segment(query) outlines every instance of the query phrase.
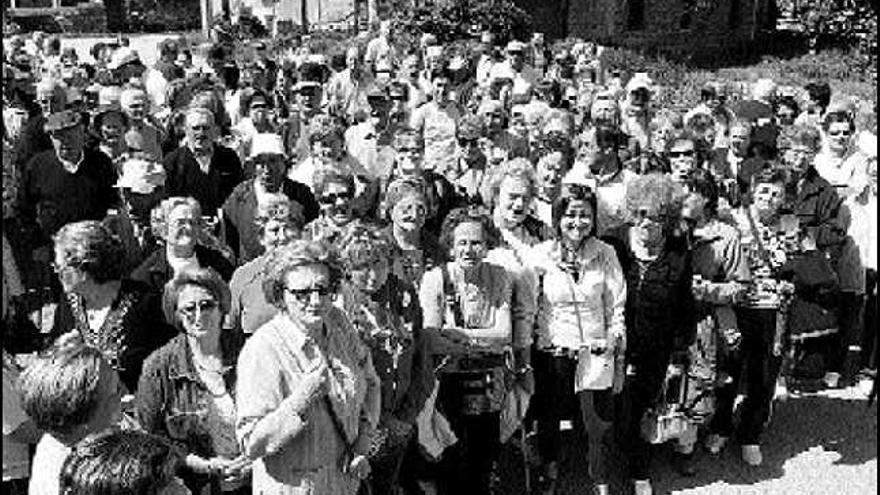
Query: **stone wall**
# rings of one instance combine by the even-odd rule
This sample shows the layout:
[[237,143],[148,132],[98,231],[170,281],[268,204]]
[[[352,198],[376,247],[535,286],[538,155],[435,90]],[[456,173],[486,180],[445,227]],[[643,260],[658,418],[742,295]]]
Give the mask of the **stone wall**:
[[[767,26],[773,26],[775,22],[771,17],[773,0],[571,0],[568,19],[568,34],[610,44],[682,54],[722,53],[726,50],[742,48],[752,42],[759,32]],[[632,11],[640,3],[642,7],[641,29],[638,25],[639,16],[631,17]]]

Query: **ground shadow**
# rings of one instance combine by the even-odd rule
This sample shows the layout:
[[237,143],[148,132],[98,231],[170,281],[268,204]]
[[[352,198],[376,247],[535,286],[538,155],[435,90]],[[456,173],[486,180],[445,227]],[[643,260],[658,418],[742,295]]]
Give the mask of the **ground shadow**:
[[[671,445],[656,446],[652,469],[652,479],[656,494],[660,495],[707,486],[720,481],[732,485],[747,485],[783,477],[785,463],[803,453],[817,447],[840,456],[834,464],[859,465],[877,458],[877,407],[868,407],[865,400],[845,400],[815,394],[792,398],[787,402],[778,404],[764,440],[764,464],[757,468],[748,467],[740,459],[738,446],[732,444],[719,457],[712,457],[700,448],[695,455],[696,476],[689,478],[682,477],[673,470]],[[560,478],[557,495],[571,495],[589,493],[591,481],[587,473],[586,445],[574,432],[566,432]],[[524,473],[521,452],[513,445],[508,445],[503,452],[500,465],[502,484],[500,494],[525,494]],[[625,461],[615,452],[612,493],[632,493],[624,472]]]

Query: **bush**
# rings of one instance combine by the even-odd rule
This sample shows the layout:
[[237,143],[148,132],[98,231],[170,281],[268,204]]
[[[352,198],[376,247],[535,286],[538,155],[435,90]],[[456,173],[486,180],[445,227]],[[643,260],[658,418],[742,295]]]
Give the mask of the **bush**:
[[435,35],[441,43],[447,43],[477,35],[484,30],[489,29],[493,32],[497,43],[505,43],[512,39],[526,40],[532,32],[530,15],[508,0],[454,0],[418,8],[405,7],[409,2],[398,2],[399,7],[394,9],[393,22],[393,29],[397,43],[404,47],[417,46],[422,34],[427,33]]
[[201,15],[199,2],[172,0],[131,0],[128,7],[128,31],[134,33],[139,32],[156,33],[160,32],[197,30],[201,28]]

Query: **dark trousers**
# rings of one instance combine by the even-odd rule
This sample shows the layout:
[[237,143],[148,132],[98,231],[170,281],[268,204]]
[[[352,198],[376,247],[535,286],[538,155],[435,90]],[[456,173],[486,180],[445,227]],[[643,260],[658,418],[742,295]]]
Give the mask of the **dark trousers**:
[[458,439],[457,443],[445,451],[438,467],[438,483],[442,493],[454,495],[487,495],[491,493],[493,469],[500,452],[500,412],[490,412],[479,414],[462,414],[462,403],[461,390],[455,380],[445,375],[441,375],[438,397],[440,409],[449,422]]
[[861,356],[861,352],[857,350],[850,350],[861,345],[862,339],[864,319],[865,297],[854,292],[841,292],[840,302],[839,332],[833,342],[832,352],[827,370],[841,373],[847,381],[855,375]]
[[670,352],[659,351],[654,354],[648,355],[631,356],[628,365],[629,370],[621,397],[620,418],[620,435],[624,452],[628,461],[628,476],[635,480],[649,479],[649,473],[651,457],[651,445],[641,437],[641,420],[647,410],[656,404],[659,398],[670,360]]
[[11,480],[2,482],[2,495],[27,495],[28,491],[28,479],[15,479]]
[[742,336],[741,350],[730,362],[728,372],[732,378],[732,382],[716,390],[716,410],[710,426],[711,432],[727,437],[734,435],[733,412],[734,401],[739,392],[745,395],[740,412],[740,421],[736,428],[735,435],[738,442],[743,445],[759,444],[766,423],[769,418],[776,378],[780,369],[781,359],[772,355],[772,344],[776,323],[776,311],[763,309],[742,309],[737,311],[738,322]]
[[860,364],[862,368],[876,369],[877,365],[877,295],[876,291],[877,287],[877,272],[872,269],[868,269],[866,276],[866,300],[861,337],[861,345],[862,351]]
[[558,461],[561,447],[560,421],[564,419],[572,420],[579,434],[586,433],[589,447],[589,471],[594,483],[606,483],[608,475],[607,463],[610,455],[610,439],[608,434],[614,415],[614,402],[611,390],[585,391],[578,394],[574,394],[575,373],[578,361],[568,357],[556,356],[540,351],[533,354],[533,365],[535,369],[536,391],[533,402],[534,413],[538,421],[538,432],[539,448],[542,460],[546,463]]
[[411,434],[404,440],[397,440],[393,442],[389,442],[389,446],[383,449],[370,459],[371,472],[370,479],[370,485],[374,494],[383,494],[392,495],[400,492],[400,474],[405,455],[409,449],[412,442],[415,438],[415,434]]

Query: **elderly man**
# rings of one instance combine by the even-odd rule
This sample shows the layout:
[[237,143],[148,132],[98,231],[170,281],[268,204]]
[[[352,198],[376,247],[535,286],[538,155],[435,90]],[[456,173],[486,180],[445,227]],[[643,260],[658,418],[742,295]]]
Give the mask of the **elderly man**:
[[119,201],[113,187],[115,175],[112,163],[102,152],[84,147],[85,131],[79,115],[71,110],[52,114],[46,119],[45,130],[50,136],[53,149],[36,154],[28,163],[24,174],[23,185],[22,215],[36,230],[38,246],[49,243],[52,235],[62,226],[71,222],[102,219],[110,208]]
[[32,114],[22,127],[20,137],[15,149],[14,157],[18,170],[23,174],[25,166],[32,157],[40,152],[52,149],[52,144],[47,133],[44,129],[46,119],[50,114],[64,110],[67,104],[67,93],[65,85],[60,81],[52,79],[43,79],[36,85],[36,102],[40,112]]
[[234,151],[215,143],[217,131],[213,113],[203,108],[192,108],[187,113],[185,119],[185,140],[183,145],[165,157],[164,161],[167,177],[166,187],[169,196],[188,196],[197,199],[205,213],[214,215],[236,187],[244,178],[241,162]]
[[396,61],[396,53],[391,41],[391,20],[382,20],[379,26],[379,35],[368,43],[365,55],[365,63],[373,70],[378,63],[383,62],[393,65]]
[[358,117],[365,116],[369,110],[366,96],[370,84],[369,73],[363,69],[363,63],[360,52],[356,46],[351,46],[346,53],[346,68],[333,76],[327,84],[327,94],[330,110],[346,120],[350,124],[357,122]]
[[271,195],[281,193],[291,201],[297,203],[303,214],[306,223],[318,217],[319,206],[312,192],[307,185],[292,180],[287,177],[289,163],[284,152],[281,137],[275,134],[262,133],[254,136],[250,150],[249,167],[253,167],[253,178],[238,185],[223,205],[223,217],[226,234],[226,241],[232,249],[239,263],[245,263],[255,258],[263,253],[258,227],[254,222],[255,215],[261,206],[270,200]]
[[162,149],[161,145],[164,138],[162,131],[146,117],[150,106],[147,93],[142,89],[134,87],[124,88],[120,95],[120,105],[128,120],[129,129],[141,137],[143,147],[142,151],[146,153],[154,160],[162,160]]
[[526,65],[525,60],[526,44],[515,40],[508,43],[506,50],[506,57],[505,61],[495,64],[490,71],[489,77],[490,81],[498,79],[508,79],[513,80],[515,84],[520,81],[534,87],[539,81],[541,76],[538,71],[531,67]]

